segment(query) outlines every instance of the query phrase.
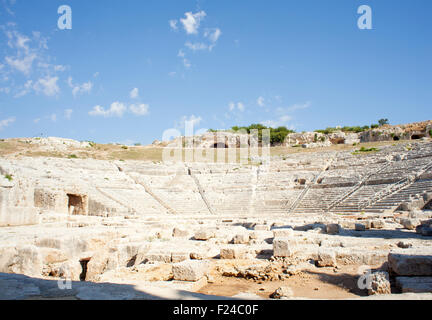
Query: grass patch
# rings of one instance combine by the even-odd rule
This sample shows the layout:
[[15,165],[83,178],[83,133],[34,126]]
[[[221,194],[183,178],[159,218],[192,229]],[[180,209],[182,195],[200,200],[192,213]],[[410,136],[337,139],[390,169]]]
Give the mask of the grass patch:
[[369,148],[361,147],[360,149],[353,152],[352,153],[353,155],[365,153],[377,152],[380,150],[377,148],[373,147]]

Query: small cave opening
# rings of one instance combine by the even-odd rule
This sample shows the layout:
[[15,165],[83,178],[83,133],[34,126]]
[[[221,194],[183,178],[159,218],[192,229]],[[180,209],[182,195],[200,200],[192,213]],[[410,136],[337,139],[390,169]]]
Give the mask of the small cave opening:
[[345,144],[345,139],[343,138],[332,138],[334,139],[330,139],[330,142],[333,144]]
[[80,278],[80,281],[86,281],[87,267],[88,263],[90,260],[90,258],[84,258],[86,259],[81,259],[80,262],[82,269],[82,271],[79,278]]
[[411,139],[414,140],[418,140],[424,137],[423,135],[415,134],[411,136]]
[[74,215],[84,215],[86,214],[85,205],[86,200],[86,196],[74,194],[67,194],[68,200],[68,213]]
[[399,141],[400,139],[398,136],[394,136],[393,139],[393,141]]
[[224,143],[218,142],[220,143],[214,143],[213,148],[228,148],[228,146]]

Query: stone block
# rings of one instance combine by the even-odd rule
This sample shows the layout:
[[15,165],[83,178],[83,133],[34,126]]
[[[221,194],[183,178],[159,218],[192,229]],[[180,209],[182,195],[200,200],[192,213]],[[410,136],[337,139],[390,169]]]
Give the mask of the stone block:
[[172,237],[179,237],[184,238],[189,236],[189,232],[187,230],[183,230],[178,228],[174,228],[172,233]]
[[318,251],[318,258],[315,264],[319,267],[335,267],[337,266],[336,257],[336,251],[327,249],[323,249]]
[[426,293],[424,292],[432,293],[432,277],[396,277],[396,286],[400,289],[402,293],[412,292],[413,293]]
[[231,247],[221,248],[220,253],[220,259],[245,259],[247,256],[247,251],[245,248],[241,247],[233,247],[235,246]]
[[247,234],[236,234],[238,235],[234,236],[233,240],[232,240],[234,244],[248,244],[250,239],[249,235]]
[[371,274],[370,275],[370,288],[368,288],[368,294],[370,295],[387,294],[391,294],[391,285],[389,280],[389,276],[387,272],[375,272]]
[[208,263],[203,261],[193,260],[188,260],[179,263],[173,264],[173,268],[172,266],[174,280],[187,281],[197,281],[204,277],[208,273],[209,267]]
[[254,230],[264,231],[268,231],[270,230],[270,226],[268,225],[260,224],[258,224],[254,226]]
[[402,219],[400,220],[400,224],[405,228],[409,230],[415,230],[416,228],[420,223],[421,222],[417,219],[413,219],[407,218],[406,219]]
[[273,241],[273,256],[278,257],[289,257],[294,254],[297,243],[295,239],[291,238],[285,238],[287,237],[283,238],[275,238]]
[[326,226],[326,230],[327,234],[332,234],[330,235],[338,234],[340,232],[341,228],[342,227],[338,224],[329,224]]
[[360,223],[356,223],[355,226],[355,230],[358,231],[365,231],[366,229],[366,228],[365,224]]
[[202,229],[195,233],[194,238],[196,240],[200,240],[205,241],[215,237],[215,232],[214,230]]
[[380,219],[375,219],[377,220],[372,220],[371,223],[371,228],[377,229],[381,229],[385,227],[385,223],[384,220]]
[[388,257],[389,269],[392,274],[402,276],[432,276],[432,253],[430,249],[428,254],[421,250],[411,249],[406,249],[403,253],[393,252],[389,253]]

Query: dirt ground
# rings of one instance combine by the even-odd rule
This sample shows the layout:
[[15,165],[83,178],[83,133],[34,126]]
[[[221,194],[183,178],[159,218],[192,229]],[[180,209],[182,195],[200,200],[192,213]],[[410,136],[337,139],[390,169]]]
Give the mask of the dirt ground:
[[231,277],[217,276],[213,281],[197,292],[205,294],[227,296],[233,296],[240,293],[251,293],[267,299],[277,288],[285,286],[291,289],[295,297],[309,298],[314,299],[341,299],[356,298],[362,296],[367,296],[367,292],[358,288],[357,283],[359,276],[357,272],[359,266],[346,266],[336,269],[332,267],[320,268],[316,271],[311,270],[302,272],[292,276],[285,280],[273,281],[257,281]]

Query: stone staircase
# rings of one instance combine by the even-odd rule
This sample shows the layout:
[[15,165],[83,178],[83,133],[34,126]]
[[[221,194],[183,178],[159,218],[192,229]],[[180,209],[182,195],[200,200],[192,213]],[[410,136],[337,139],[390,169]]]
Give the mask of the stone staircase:
[[401,188],[394,192],[386,196],[384,196],[379,200],[373,203],[366,206],[364,210],[368,212],[376,212],[381,213],[386,212],[393,211],[403,202],[407,202],[412,199],[413,196],[420,194],[424,192],[432,192],[432,180],[418,180],[413,183],[409,182]]

